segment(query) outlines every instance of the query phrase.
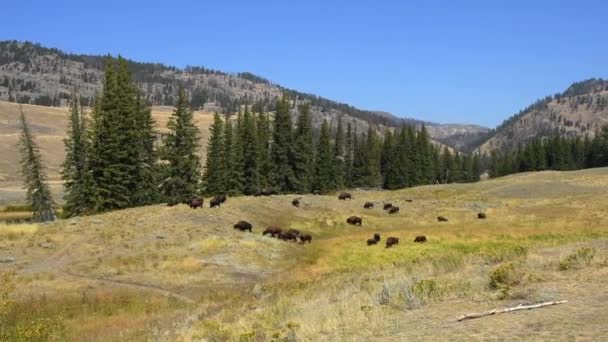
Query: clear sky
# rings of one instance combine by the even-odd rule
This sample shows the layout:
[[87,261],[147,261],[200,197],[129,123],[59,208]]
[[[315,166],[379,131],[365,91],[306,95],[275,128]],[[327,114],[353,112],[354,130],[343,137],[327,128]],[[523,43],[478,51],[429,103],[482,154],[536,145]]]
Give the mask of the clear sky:
[[493,126],[539,98],[563,90],[573,82],[593,77],[608,78],[608,1],[498,1],[334,1],[328,0],[290,1],[232,1],[226,0],[204,1],[41,1],[3,1],[0,17],[0,39],[29,40],[75,53],[120,54],[133,60],[160,62],[174,66],[200,65],[230,72],[249,71],[291,88],[320,95],[365,109],[385,110],[397,115],[439,122],[466,122]]

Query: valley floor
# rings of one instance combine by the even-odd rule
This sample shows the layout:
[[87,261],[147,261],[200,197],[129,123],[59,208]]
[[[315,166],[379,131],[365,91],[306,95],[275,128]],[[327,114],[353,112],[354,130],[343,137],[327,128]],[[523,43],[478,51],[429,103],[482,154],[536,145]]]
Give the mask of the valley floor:
[[[521,174],[474,184],[435,185],[396,191],[353,191],[353,201],[339,201],[336,196],[283,196],[230,198],[221,209],[190,209],[186,206],[149,206],[42,225],[0,225],[0,269],[2,285],[0,292],[0,314],[5,316],[5,335],[30,337],[43,333],[58,340],[97,341],[152,340],[352,341],[461,340],[608,340],[608,292],[605,287],[608,275],[608,168],[568,172],[546,172]],[[457,322],[461,314],[550,300],[569,300],[566,304]],[[312,244],[293,244],[261,235],[267,225],[297,228],[313,235]],[[253,233],[244,233],[231,228],[239,219],[254,223]],[[380,208],[385,201],[401,207],[399,213],[391,216]],[[348,226],[345,221],[351,214],[363,217],[363,227]],[[400,237],[400,245],[386,249],[383,243],[388,236]],[[365,242],[376,232],[383,236],[380,244],[368,247]],[[416,235],[426,235],[428,243],[412,243]],[[375,209],[362,209],[365,201],[374,201]],[[300,197],[300,209],[290,205],[294,197]],[[487,213],[487,220],[477,220],[478,212]],[[436,216],[448,217],[449,222],[438,223]],[[10,300],[1,301],[3,292]]]

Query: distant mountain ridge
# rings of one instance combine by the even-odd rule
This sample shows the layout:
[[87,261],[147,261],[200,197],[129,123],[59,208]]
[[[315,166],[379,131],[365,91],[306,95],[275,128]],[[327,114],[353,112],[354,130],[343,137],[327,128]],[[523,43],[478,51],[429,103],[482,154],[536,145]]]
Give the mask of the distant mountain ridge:
[[[389,113],[358,109],[352,106],[315,95],[301,92],[280,86],[264,78],[247,72],[231,73],[201,67],[189,66],[182,69],[158,63],[144,63],[128,60],[134,81],[139,85],[149,103],[156,106],[171,105],[175,102],[179,86],[183,85],[190,96],[193,108],[199,108],[206,111],[233,112],[243,104],[258,105],[268,110],[272,108],[277,98],[286,92],[293,99],[294,115],[297,103],[310,102],[313,122],[317,127],[326,119],[334,123],[341,117],[352,122],[361,131],[365,131],[370,123],[379,127],[380,131],[386,127],[398,127],[405,123],[419,127],[424,123],[428,126],[431,136],[446,138],[450,136],[450,132],[456,131],[467,139],[469,133],[474,134],[481,128],[466,128],[474,126],[463,125],[461,129],[455,130],[452,124],[446,126],[410,118],[399,118]],[[101,90],[106,56],[101,56],[66,53],[58,49],[44,47],[30,42],[4,41],[0,43],[0,101],[6,101],[51,106],[65,105],[74,89],[78,92],[84,105],[91,104],[96,93]]]

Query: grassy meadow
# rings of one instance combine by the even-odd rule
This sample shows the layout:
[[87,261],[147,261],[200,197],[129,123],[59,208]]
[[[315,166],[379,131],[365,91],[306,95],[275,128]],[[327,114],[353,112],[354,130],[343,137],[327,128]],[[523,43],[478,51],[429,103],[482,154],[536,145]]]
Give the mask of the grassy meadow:
[[[0,224],[0,317],[0,339],[99,341],[264,341],[543,340],[608,340],[608,292],[605,285],[608,279],[608,168],[578,171],[527,173],[478,183],[427,186],[397,191],[352,191],[353,201],[339,201],[336,194],[324,196],[310,195],[230,198],[221,209],[191,209],[184,205],[173,207],[157,205],[44,224]],[[568,300],[568,304],[457,322],[460,314],[550,300]],[[309,232],[313,237],[312,244],[299,245],[261,236],[262,230],[270,224]],[[242,219],[254,224],[253,234],[236,231],[231,225]],[[391,216],[380,208],[385,201],[401,207],[399,213]],[[353,215],[363,216],[363,227],[347,226],[346,217]],[[383,244],[387,236],[400,237],[400,245],[387,249]],[[383,236],[380,244],[368,247],[365,242],[376,232]],[[428,243],[412,243],[416,235],[426,235]],[[375,209],[362,209],[365,201],[374,201]],[[299,209],[291,205],[292,198],[301,196]],[[477,220],[477,212],[488,213],[485,220]],[[449,218],[449,222],[436,222],[439,215]]]

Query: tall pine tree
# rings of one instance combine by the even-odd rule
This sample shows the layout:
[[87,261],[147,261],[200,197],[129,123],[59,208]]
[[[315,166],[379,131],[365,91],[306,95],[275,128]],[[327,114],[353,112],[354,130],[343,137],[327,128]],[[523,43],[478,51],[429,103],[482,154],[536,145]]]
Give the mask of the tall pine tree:
[[40,222],[55,221],[56,217],[53,207],[53,199],[47,182],[43,163],[41,158],[40,151],[34,140],[23,110],[21,108],[20,116],[21,132],[20,141],[21,163],[21,173],[24,180],[24,187],[26,190],[26,200],[31,207],[33,212],[33,219]]
[[210,131],[210,135],[207,146],[207,151],[206,162],[203,176],[204,192],[211,195],[217,195],[225,192],[224,179],[224,133],[223,122],[217,111],[214,115],[214,120],[209,129]]
[[64,182],[64,198],[63,215],[66,217],[85,215],[91,213],[95,205],[95,193],[91,176],[88,164],[88,151],[87,130],[84,115],[79,105],[77,96],[73,94],[70,106],[70,113],[67,130],[67,136],[64,141],[66,156],[62,166],[61,175]]
[[199,136],[199,129],[194,125],[193,116],[184,89],[179,89],[179,94],[175,109],[171,117],[167,126],[169,132],[165,135],[164,140],[163,157],[168,163],[166,177],[161,184],[165,199],[170,203],[180,203],[189,201],[193,195],[197,193],[199,182],[199,178],[200,161],[197,153]]
[[314,160],[312,123],[310,113],[310,108],[308,104],[299,105],[299,115],[296,124],[293,152],[294,164],[294,174],[297,181],[296,186],[296,191],[299,193],[305,193],[310,192],[312,188]]
[[294,162],[293,153],[294,143],[293,141],[292,122],[289,110],[289,103],[287,97],[285,97],[278,101],[274,121],[274,126],[271,150],[272,180],[273,188],[282,193],[297,191],[297,181],[293,167]]
[[316,192],[325,193],[335,188],[335,183],[333,177],[333,156],[331,142],[331,133],[327,121],[324,121],[321,128],[319,139],[317,146],[317,152],[315,160],[314,173],[313,190]]

